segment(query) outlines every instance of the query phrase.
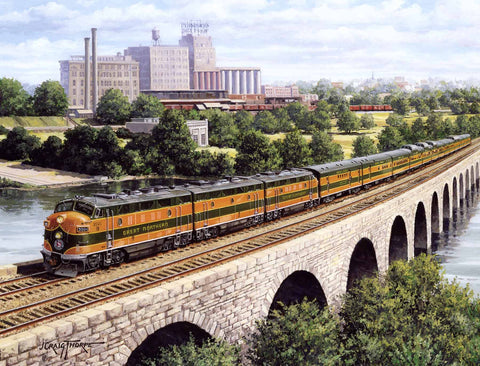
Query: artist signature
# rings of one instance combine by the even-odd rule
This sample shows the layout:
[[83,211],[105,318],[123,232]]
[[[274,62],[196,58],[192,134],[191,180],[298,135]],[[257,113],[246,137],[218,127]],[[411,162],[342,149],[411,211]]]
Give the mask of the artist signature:
[[43,341],[42,345],[38,348],[41,350],[45,349],[46,350],[50,349],[54,351],[56,355],[60,354],[60,357],[66,360],[68,356],[68,350],[75,348],[81,348],[86,354],[88,351],[87,349],[92,347],[94,345],[103,344],[106,342],[83,342],[79,340],[67,340],[63,341],[48,341],[50,342]]

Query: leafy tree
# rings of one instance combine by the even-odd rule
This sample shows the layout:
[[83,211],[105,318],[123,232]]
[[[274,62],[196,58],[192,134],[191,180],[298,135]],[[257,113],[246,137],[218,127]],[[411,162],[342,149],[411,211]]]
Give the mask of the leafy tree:
[[38,137],[30,135],[23,127],[15,127],[9,131],[5,139],[0,141],[0,158],[8,160],[25,160],[29,159],[32,153],[36,148],[40,147],[40,140]]
[[195,151],[195,159],[194,157],[196,172],[195,170],[195,175],[206,177],[214,177],[229,176],[234,174],[234,160],[224,153],[213,153],[213,154],[206,150],[201,151]]
[[48,80],[40,84],[35,90],[33,98],[33,108],[37,116],[63,116],[66,114],[69,105],[68,98],[61,84],[57,81]]
[[356,131],[360,128],[360,124],[359,119],[356,115],[356,114],[350,111],[347,111],[340,114],[337,121],[337,126],[339,130],[345,132],[349,135],[352,131]]
[[5,127],[6,126],[0,125],[0,126],[0,135],[7,135],[9,131],[10,130]]
[[254,116],[250,113],[248,111],[242,110],[237,112],[236,112],[234,116],[234,121],[240,131],[246,131],[253,128],[254,122]]
[[125,124],[129,119],[131,111],[131,106],[129,102],[127,97],[123,95],[121,91],[117,89],[108,89],[105,93],[101,98],[98,104],[96,111],[96,119],[102,124],[112,125],[115,124]]
[[202,111],[200,115],[202,119],[208,119],[209,137],[209,144],[214,146],[223,147],[237,147],[239,131],[237,126],[235,124],[233,117],[230,113],[224,112],[217,109],[210,109],[212,110]]
[[63,145],[62,141],[59,137],[52,135],[47,138],[40,147],[36,148],[31,155],[31,160],[34,165],[45,167],[54,167],[61,163],[61,159],[60,157],[63,149]]
[[375,125],[374,116],[370,113],[364,113],[360,118],[360,124],[361,128],[368,129],[372,129]]
[[360,157],[368,155],[376,154],[377,153],[377,149],[373,140],[373,139],[367,136],[361,136],[357,137],[353,142],[353,150],[352,157]]
[[247,356],[253,365],[334,365],[345,365],[345,351],[343,346],[339,341],[340,324],[337,317],[330,312],[328,308],[322,310],[316,302],[304,302],[288,306],[284,306],[279,310],[274,310],[271,318],[257,322],[257,330],[248,341],[250,347]]
[[394,112],[399,114],[401,115],[405,115],[409,112],[410,106],[408,97],[400,95],[392,97],[392,98],[390,103]]
[[268,134],[272,134],[278,132],[277,120],[276,119],[274,115],[269,111],[260,111],[254,118],[254,122],[253,124],[254,128]]
[[402,135],[398,129],[394,127],[390,126],[386,126],[380,133],[378,137],[378,150],[383,151],[388,151],[396,149],[400,147],[405,144],[405,140],[403,139]]
[[450,108],[453,114],[465,114],[469,112],[469,105],[463,100],[452,100],[449,105]]
[[331,129],[331,119],[329,113],[326,111],[318,108],[311,112],[307,112],[305,116],[305,124],[303,130],[311,132],[315,130],[327,130]]
[[24,90],[20,82],[16,80],[4,77],[0,79],[0,116],[25,116],[32,113],[32,104],[30,95]]
[[131,106],[131,118],[156,118],[161,116],[165,108],[158,98],[154,96],[140,93],[135,101],[134,100]]
[[306,113],[307,115],[308,110],[305,106],[298,102],[294,102],[289,104],[285,107],[289,116],[290,120],[298,127],[296,128],[302,129],[302,126],[304,126],[304,121]]
[[240,351],[238,346],[231,345],[224,341],[218,340],[206,340],[202,345],[197,345],[192,337],[187,343],[179,346],[175,345],[167,348],[160,348],[158,356],[151,358],[142,360],[140,365],[145,366],[170,366],[174,365],[191,366],[234,366],[240,364]]
[[392,113],[393,114],[389,114],[389,115],[385,121],[386,124],[392,127],[399,127],[403,122],[403,116],[398,114]]
[[278,131],[287,132],[289,132],[293,130],[293,126],[292,122],[289,117],[287,110],[284,108],[276,108],[272,112],[277,121],[277,127]]
[[412,138],[416,141],[424,141],[428,139],[428,132],[425,123],[423,119],[419,117],[412,124],[411,130],[412,132]]
[[324,163],[334,161],[339,161],[344,158],[344,154],[341,145],[334,143],[332,137],[323,131],[315,131],[312,136],[312,139],[309,146],[312,151],[312,162],[316,164]]
[[311,163],[311,150],[308,144],[304,138],[300,133],[298,129],[286,134],[285,139],[281,140],[276,140],[274,144],[278,151],[283,162],[282,165],[283,169],[289,168],[306,166]]
[[185,121],[181,113],[175,110],[166,110],[162,116],[158,125],[152,130],[151,145],[151,156],[147,157],[152,170],[157,173],[163,175],[175,173],[190,175],[193,159],[193,155],[196,145],[192,139]]
[[268,138],[259,131],[249,130],[242,135],[238,149],[238,153],[236,158],[235,167],[237,174],[248,175],[270,170],[276,170],[280,168],[282,161],[277,149],[269,142]]
[[345,295],[340,314],[343,326],[342,337],[347,351],[358,365],[384,365],[386,360],[392,365],[476,365],[480,357],[480,301],[474,298],[471,290],[462,287],[456,282],[450,283],[442,276],[440,263],[431,256],[422,255],[410,261],[397,261],[390,266],[385,276],[378,278],[364,278]]

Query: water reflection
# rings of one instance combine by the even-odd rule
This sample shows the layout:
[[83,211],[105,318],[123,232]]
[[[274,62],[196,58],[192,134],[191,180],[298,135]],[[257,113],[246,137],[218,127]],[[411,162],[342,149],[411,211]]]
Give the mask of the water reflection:
[[460,201],[459,207],[454,211],[452,220],[447,221],[447,230],[443,233],[437,236],[432,236],[432,249],[438,256],[444,267],[446,277],[450,280],[457,278],[458,282],[464,285],[469,284],[470,288],[474,291],[476,295],[480,295],[480,252],[478,243],[480,242],[480,220],[479,191],[475,189],[467,192],[466,197]]

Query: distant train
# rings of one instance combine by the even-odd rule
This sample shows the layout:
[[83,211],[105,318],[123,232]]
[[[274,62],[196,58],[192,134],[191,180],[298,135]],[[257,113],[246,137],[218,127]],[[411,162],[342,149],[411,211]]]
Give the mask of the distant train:
[[74,276],[78,273],[112,265],[143,256],[187,245],[192,242],[211,238],[268,221],[330,201],[339,196],[355,192],[443,157],[471,143],[470,134],[454,136],[437,141],[429,141],[404,146],[396,150],[353,159],[286,170],[278,172],[267,172],[248,177],[233,177],[212,182],[202,181],[178,187],[157,186],[128,192],[105,194],[94,194],[90,197],[77,196],[58,202],[53,213],[44,222],[45,232],[42,253],[46,270],[59,275]]
[[391,106],[392,105],[349,105],[350,111],[391,111],[393,110]]

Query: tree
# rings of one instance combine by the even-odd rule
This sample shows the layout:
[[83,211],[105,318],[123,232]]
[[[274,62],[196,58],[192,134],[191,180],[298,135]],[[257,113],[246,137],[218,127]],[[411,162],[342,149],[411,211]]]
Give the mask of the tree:
[[398,114],[392,113],[393,114],[389,114],[389,115],[385,121],[386,124],[392,127],[399,127],[403,122],[403,116]]
[[375,126],[375,122],[374,117],[371,113],[364,113],[360,118],[360,126],[365,129],[371,129]]
[[195,156],[194,160],[195,164],[195,173],[191,175],[196,175],[204,177],[213,177],[230,176],[234,174],[234,161],[227,154],[223,153],[211,153],[205,149],[201,151],[195,151]]
[[428,132],[423,119],[419,117],[412,124],[411,130],[412,132],[412,139],[415,141],[424,141],[428,139]]
[[303,365],[307,366],[322,365],[344,365],[345,349],[339,341],[340,324],[338,318],[330,312],[328,308],[322,310],[316,302],[304,302],[286,307],[284,306],[279,310],[274,310],[271,318],[257,322],[257,330],[248,341],[249,346],[248,357],[253,365]]
[[66,114],[69,105],[68,98],[61,84],[57,81],[48,80],[40,84],[35,90],[33,98],[33,108],[37,116],[63,116]]
[[306,107],[300,103],[299,102],[295,102],[289,104],[285,107],[289,116],[290,119],[294,124],[297,128],[302,129],[302,126],[304,126],[304,122],[305,116],[308,111]]
[[57,166],[61,160],[60,159],[61,153],[63,149],[63,145],[62,141],[59,137],[52,135],[47,138],[40,147],[35,149],[31,155],[32,164],[37,165],[35,166],[49,167],[53,168]]
[[244,132],[253,128],[254,120],[254,116],[250,113],[248,111],[242,110],[237,112],[236,112],[234,116],[234,121],[237,126],[239,130]]
[[305,125],[303,129],[306,131],[312,132],[315,130],[327,130],[331,129],[331,120],[330,116],[328,112],[317,108],[311,112],[307,112],[305,116]]
[[135,101],[131,104],[131,118],[158,118],[162,115],[165,108],[158,98],[152,95],[148,95],[140,93]]
[[385,276],[363,279],[345,295],[340,313],[343,326],[342,334],[346,350],[358,365],[384,365],[386,360],[392,365],[477,365],[480,358],[480,304],[478,298],[474,298],[471,289],[463,288],[456,282],[450,283],[446,280],[441,272],[441,264],[431,256],[422,255],[410,261],[397,261],[390,266]]
[[175,173],[190,175],[193,162],[194,152],[196,145],[192,139],[183,116],[179,111],[173,110],[166,110],[162,116],[158,125],[152,130],[151,145],[151,152],[153,155],[148,157],[150,165],[153,171],[159,174],[163,175]]
[[401,115],[406,115],[409,111],[410,108],[409,101],[408,97],[400,95],[392,97],[392,98],[390,103],[394,112],[395,112]]
[[278,131],[285,132],[289,132],[293,130],[293,124],[289,117],[288,113],[285,108],[276,108],[272,112],[277,121],[277,127]]
[[235,164],[235,169],[237,174],[248,175],[270,170],[276,170],[280,168],[281,164],[281,158],[276,148],[269,142],[268,138],[259,131],[249,130],[242,135],[241,137]]
[[356,115],[356,114],[350,111],[345,111],[340,114],[337,121],[337,126],[339,130],[349,134],[353,131],[355,131],[359,129],[360,128],[360,124],[359,119]]
[[344,154],[341,145],[334,143],[332,138],[326,132],[322,131],[315,131],[312,136],[312,139],[309,146],[312,151],[312,163],[319,164],[334,161],[339,161],[344,158]]
[[378,150],[383,151],[390,151],[398,148],[405,144],[405,140],[403,139],[402,135],[397,128],[390,126],[386,126],[380,133],[378,137]]
[[8,160],[25,160],[29,159],[32,153],[35,149],[40,147],[40,140],[38,137],[30,135],[23,127],[15,127],[10,131],[9,131],[6,138],[0,141],[0,158]]
[[233,117],[230,113],[223,112],[217,109],[209,109],[211,110],[201,111],[201,119],[208,119],[209,137],[209,144],[213,146],[224,147],[237,147],[239,131],[237,126],[235,124]]
[[140,365],[147,366],[165,365],[166,366],[176,365],[189,366],[196,366],[200,365],[209,366],[234,366],[240,364],[240,358],[239,347],[231,345],[224,341],[218,340],[208,340],[200,345],[196,344],[192,336],[187,343],[179,346],[175,345],[165,348],[160,348],[158,356],[142,360]]
[[121,91],[117,89],[108,89],[105,93],[101,98],[98,104],[96,111],[96,119],[102,124],[125,124],[129,119],[131,111],[131,106],[129,102],[127,97],[123,95]]
[[282,160],[282,166],[284,169],[289,168],[300,167],[310,165],[311,161],[311,150],[308,144],[304,138],[300,133],[298,129],[297,129],[285,135],[285,140],[279,140],[275,141],[275,146],[279,153]]
[[32,105],[31,98],[23,88],[20,82],[16,80],[7,78],[0,78],[0,116],[25,116],[32,113]]
[[276,119],[273,114],[269,111],[260,111],[254,118],[254,122],[253,124],[254,128],[268,134],[272,134],[278,132],[277,120]]
[[353,150],[352,157],[360,157],[375,154],[377,153],[377,149],[372,138],[363,135],[358,137],[353,141]]

